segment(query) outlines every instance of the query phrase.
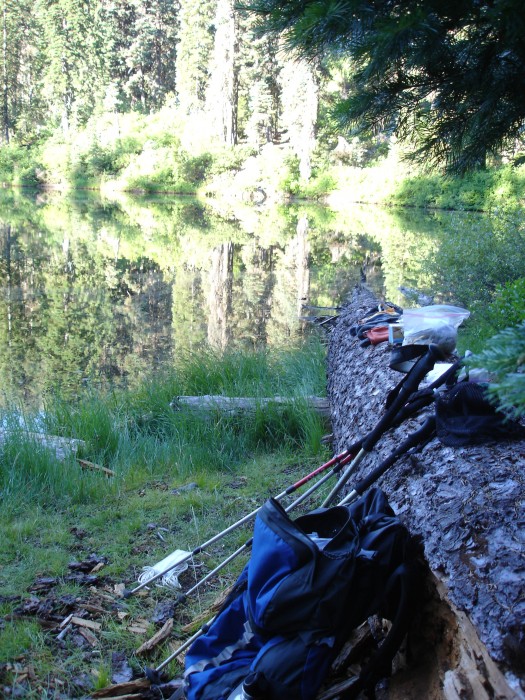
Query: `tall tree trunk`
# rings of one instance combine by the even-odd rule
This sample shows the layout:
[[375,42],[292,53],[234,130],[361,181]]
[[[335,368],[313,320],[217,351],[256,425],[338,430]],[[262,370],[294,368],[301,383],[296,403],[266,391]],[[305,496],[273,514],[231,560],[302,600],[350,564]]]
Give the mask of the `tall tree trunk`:
[[216,28],[214,52],[212,60],[211,77],[207,100],[207,110],[210,115],[214,132],[227,146],[237,144],[238,77],[238,23],[235,15],[233,0],[219,0],[217,7],[216,19],[215,24]]
[[290,137],[290,142],[299,160],[300,178],[307,182],[311,175],[311,155],[315,147],[315,132],[317,120],[318,104],[318,90],[317,79],[311,65],[303,61],[288,60],[285,65],[281,74],[283,111],[281,120]]
[[9,96],[8,83],[7,60],[7,0],[4,0],[3,5],[3,110],[4,132],[4,139],[6,143],[9,143],[10,138],[9,127],[9,105],[8,100]]
[[62,28],[64,39],[64,45],[62,49],[61,62],[61,70],[64,77],[63,109],[62,118],[62,128],[64,135],[69,132],[73,102],[73,94],[71,72],[71,67],[69,63],[66,48],[69,42],[69,26],[65,16],[62,21]]
[[176,92],[178,101],[183,113],[188,115],[204,109],[206,104],[206,95],[209,79],[208,71],[213,50],[213,38],[210,29],[213,23],[216,12],[216,4],[210,0],[180,0],[179,23],[180,21],[176,61]]

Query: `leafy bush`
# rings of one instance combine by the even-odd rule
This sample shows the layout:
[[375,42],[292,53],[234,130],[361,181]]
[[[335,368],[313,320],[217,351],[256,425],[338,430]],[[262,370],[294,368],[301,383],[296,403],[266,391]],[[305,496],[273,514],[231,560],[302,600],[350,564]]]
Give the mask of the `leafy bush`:
[[37,187],[40,183],[40,174],[43,169],[39,159],[39,155],[38,151],[29,149],[25,147],[15,144],[10,144],[0,148],[0,181],[18,186],[27,187]]
[[419,175],[402,180],[392,198],[395,204],[476,211],[489,211],[497,207],[506,209],[521,205],[525,192],[525,169],[507,166],[502,168],[474,172],[461,178],[447,178],[437,175]]
[[193,157],[189,157],[183,161],[182,167],[181,169],[184,180],[191,183],[198,184],[202,183],[205,179],[210,169],[214,159],[210,153],[204,153]]
[[496,292],[494,300],[487,311],[488,318],[496,331],[502,330],[510,326],[513,326],[525,321],[525,277],[521,277],[515,281],[499,287]]
[[250,156],[254,156],[257,152],[255,148],[243,145],[226,148],[221,148],[213,151],[213,160],[210,164],[208,176],[216,176],[226,172],[239,172],[242,168],[245,162]]
[[302,188],[302,194],[310,199],[319,199],[324,196],[325,196],[335,189],[337,183],[335,177],[329,172],[322,172],[312,178],[307,185]]
[[285,193],[293,196],[299,194],[301,190],[299,164],[299,158],[295,155],[289,155],[285,160],[286,172],[279,182],[279,189]]

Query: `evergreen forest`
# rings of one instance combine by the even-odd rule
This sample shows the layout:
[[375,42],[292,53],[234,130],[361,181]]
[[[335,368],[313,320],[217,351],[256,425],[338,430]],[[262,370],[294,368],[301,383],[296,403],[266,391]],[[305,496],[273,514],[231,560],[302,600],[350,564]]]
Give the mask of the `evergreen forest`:
[[85,185],[120,176],[120,188],[142,190],[194,191],[208,174],[239,169],[239,163],[258,153],[265,144],[287,144],[285,150],[304,179],[309,180],[322,89],[328,94],[332,79],[344,80],[342,65],[332,67],[321,80],[321,70],[295,60],[280,51],[278,42],[269,38],[254,39],[251,15],[236,11],[232,1],[110,0],[3,0],[3,49],[2,148],[0,167],[3,181],[24,185]]
[[[525,10],[516,0],[493,2],[376,2],[370,5],[348,0],[340,3],[257,0],[240,6],[229,0],[2,0],[2,77],[0,183],[25,187],[93,188],[108,191],[193,194],[260,204],[300,197],[328,202],[361,202],[437,208],[481,210],[521,222],[525,185],[523,127],[524,120]],[[505,281],[521,309],[521,274]],[[521,246],[523,225],[514,234]],[[520,356],[513,338],[512,358]]]
[[[99,187],[144,192],[204,193],[212,197],[227,191],[252,201],[295,196],[319,198],[341,190],[355,200],[456,208],[487,209],[486,192],[499,188],[490,178],[469,183],[470,197],[444,196],[443,174],[462,175],[513,166],[516,182],[523,149],[522,128],[525,115],[522,103],[523,32],[524,12],[513,0],[497,3],[375,3],[371,13],[352,0],[343,3],[258,1],[240,6],[232,0],[2,0],[2,85],[0,181],[23,186]],[[397,184],[432,173],[440,178],[412,197],[398,187],[395,192],[370,171],[384,162]],[[510,193],[520,197],[521,183]]]

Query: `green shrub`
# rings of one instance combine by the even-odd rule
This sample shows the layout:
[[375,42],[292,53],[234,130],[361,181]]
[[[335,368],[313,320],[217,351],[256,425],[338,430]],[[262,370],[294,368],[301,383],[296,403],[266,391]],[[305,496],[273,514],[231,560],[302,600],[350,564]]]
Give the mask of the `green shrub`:
[[221,148],[213,151],[213,159],[209,167],[208,175],[212,177],[220,175],[226,172],[237,172],[241,170],[248,157],[256,155],[257,151],[254,147],[240,145],[227,148]]
[[205,153],[192,157],[187,157],[183,162],[181,170],[181,173],[185,181],[197,185],[202,183],[205,179],[213,163],[213,156],[209,153]]
[[29,149],[15,143],[0,147],[0,181],[11,185],[26,187],[37,187],[40,183],[40,173],[43,169],[40,161],[38,149]]
[[335,189],[337,183],[335,177],[329,172],[321,172],[310,180],[307,185],[302,188],[302,192],[308,199],[319,199],[325,196]]
[[279,183],[279,189],[285,193],[294,196],[299,194],[301,190],[299,163],[299,158],[295,155],[290,155],[285,158],[285,165],[286,171]]
[[525,320],[525,276],[497,288],[494,300],[487,310],[487,316],[495,331],[499,331],[511,326],[517,325]]
[[515,417],[525,416],[525,321],[520,324],[505,329],[487,341],[482,351],[468,360],[470,366],[488,370],[492,376],[492,380],[489,386],[490,395],[498,407]]

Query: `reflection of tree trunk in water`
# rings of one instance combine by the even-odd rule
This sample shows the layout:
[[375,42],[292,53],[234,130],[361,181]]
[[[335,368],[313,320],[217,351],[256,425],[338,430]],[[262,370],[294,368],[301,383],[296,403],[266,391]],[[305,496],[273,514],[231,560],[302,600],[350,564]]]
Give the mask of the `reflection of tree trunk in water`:
[[5,256],[6,262],[6,281],[7,285],[6,294],[7,318],[8,346],[11,346],[12,326],[12,281],[11,258],[11,225],[9,224],[4,225],[4,229],[6,236]]
[[228,323],[232,313],[233,264],[233,244],[229,242],[215,248],[212,255],[210,278],[211,282],[208,299],[209,312],[208,327],[208,343],[214,347],[224,349],[231,337],[231,328]]
[[301,216],[298,221],[297,226],[297,235],[295,239],[296,253],[296,271],[297,293],[297,313],[298,317],[302,315],[302,308],[304,303],[308,301],[309,295],[310,276],[309,263],[309,251],[308,234],[309,226],[307,216]]
[[266,329],[268,320],[271,315],[271,302],[273,291],[275,284],[275,276],[273,272],[274,268],[274,247],[271,246],[267,249],[260,248],[261,267],[266,273],[266,279],[263,294],[261,298],[261,315],[259,333],[259,338],[267,343],[267,334]]
[[[73,262],[70,253],[70,240],[68,236],[65,236],[62,245],[62,249],[65,261],[64,264],[64,271],[68,284],[65,291],[62,296],[63,300],[63,310],[65,315],[65,319],[67,319],[67,313],[71,300],[71,285],[73,274]],[[64,343],[67,344],[69,340],[69,328],[67,324],[64,330]]]

